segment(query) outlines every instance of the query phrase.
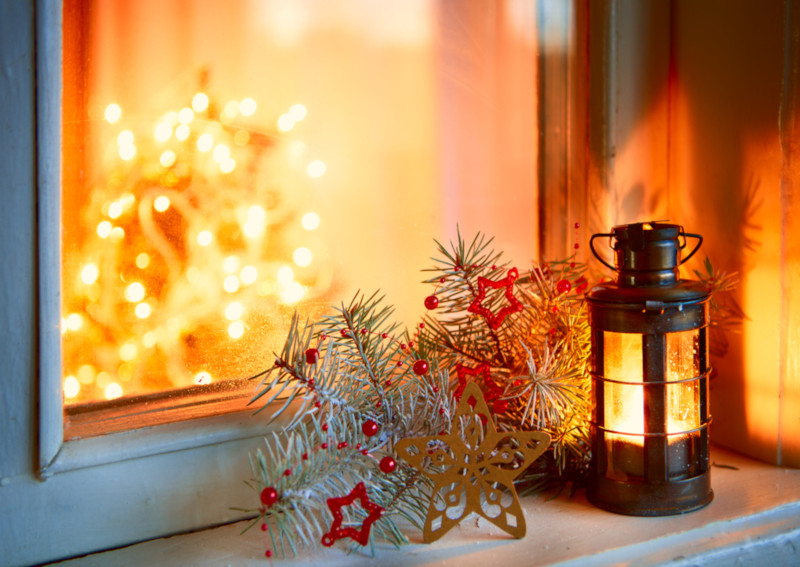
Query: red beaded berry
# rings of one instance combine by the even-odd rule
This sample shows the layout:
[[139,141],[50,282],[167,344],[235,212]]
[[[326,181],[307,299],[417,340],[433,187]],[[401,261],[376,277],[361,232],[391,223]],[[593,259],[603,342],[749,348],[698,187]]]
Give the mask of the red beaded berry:
[[429,367],[427,361],[423,360],[417,360],[413,366],[413,372],[418,375],[424,375],[428,373]]
[[267,550],[265,551],[265,555],[267,558],[271,558],[272,556],[272,552],[271,550]]
[[273,505],[278,499],[278,494],[275,488],[271,487],[265,487],[262,491],[260,495],[260,499],[263,505],[268,507]]
[[500,414],[505,413],[508,407],[508,401],[504,400],[499,399],[499,400],[494,401],[492,409],[494,414]]
[[318,349],[314,348],[310,348],[305,351],[305,356],[307,364],[314,364],[318,361],[319,353]]
[[322,450],[326,450],[328,448],[328,444],[323,442],[324,443],[321,443],[320,447]]
[[557,281],[556,288],[559,293],[566,293],[570,291],[571,289],[571,284],[569,280],[564,279]]
[[349,329],[342,329],[340,332],[341,336],[348,336]]
[[396,468],[397,464],[395,460],[390,456],[385,456],[380,460],[379,466],[381,471],[387,474],[392,473]]
[[261,524],[261,531],[267,531],[267,525],[268,524],[265,523]]
[[362,431],[365,436],[370,437],[374,436],[378,433],[379,427],[377,423],[371,419],[367,419],[362,425]]
[[337,444],[339,445],[337,446],[339,450],[346,448],[349,446],[348,442],[344,441],[341,442]]
[[286,469],[284,472],[284,476],[291,476],[292,472],[292,470],[290,469]]
[[424,301],[424,306],[429,310],[437,309],[439,302],[438,298],[434,295],[427,296]]

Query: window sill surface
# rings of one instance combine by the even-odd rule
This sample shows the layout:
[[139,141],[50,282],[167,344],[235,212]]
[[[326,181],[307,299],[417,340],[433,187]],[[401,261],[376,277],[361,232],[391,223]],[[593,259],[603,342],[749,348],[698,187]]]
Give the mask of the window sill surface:
[[[451,565],[484,567],[489,564],[553,566],[656,565],[667,563],[673,566],[750,564],[778,566],[797,565],[800,560],[800,470],[781,468],[754,461],[720,448],[714,448],[712,478],[715,499],[707,508],[682,516],[643,518],[615,515],[593,507],[581,492],[572,497],[563,494],[551,500],[544,496],[523,498],[527,525],[527,537],[516,541],[484,520],[468,519],[434,544],[421,544],[421,534],[408,531],[412,543],[398,550],[383,542],[376,544],[376,557],[371,557],[368,550],[348,556],[341,547],[305,551],[299,558],[279,561],[282,565],[290,566],[317,563],[328,565]],[[190,565],[197,566],[261,566],[265,564],[263,533],[256,527],[240,536],[247,522],[241,522],[208,530],[149,541],[119,549],[62,562],[57,565],[72,567],[160,565],[166,567]]]

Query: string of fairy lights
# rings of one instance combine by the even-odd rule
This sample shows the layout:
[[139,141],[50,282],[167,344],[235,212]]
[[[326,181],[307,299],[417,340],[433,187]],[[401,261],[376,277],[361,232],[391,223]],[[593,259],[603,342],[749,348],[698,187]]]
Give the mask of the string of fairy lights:
[[270,132],[250,126],[259,109],[255,99],[231,100],[218,107],[204,91],[195,93],[189,105],[164,113],[155,120],[127,117],[116,103],[105,106],[103,128],[110,142],[99,160],[98,184],[64,196],[81,200],[82,239],[77,252],[65,252],[63,260],[63,392],[67,403],[108,399],[238,377],[247,368],[238,352],[250,341],[270,341],[270,328],[278,342],[275,320],[304,302],[319,296],[331,285],[332,274],[324,259],[324,243],[319,233],[320,215],[308,207],[316,180],[327,172],[324,161],[309,158],[307,144],[288,135],[307,117],[307,108],[296,103],[278,118]]

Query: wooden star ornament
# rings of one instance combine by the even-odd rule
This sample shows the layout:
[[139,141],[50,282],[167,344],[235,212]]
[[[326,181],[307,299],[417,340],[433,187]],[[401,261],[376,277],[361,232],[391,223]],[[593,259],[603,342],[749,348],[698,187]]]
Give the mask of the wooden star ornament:
[[[326,501],[334,518],[334,522],[327,533],[322,536],[321,543],[325,546],[332,546],[335,541],[345,537],[349,537],[365,547],[368,543],[370,531],[373,523],[380,518],[384,511],[382,507],[370,501],[363,482],[359,482],[347,496],[330,498]],[[351,526],[342,527],[343,518],[342,507],[352,505],[357,498],[362,508],[369,513],[362,523],[361,527],[357,529]]]
[[433,481],[434,488],[423,532],[424,541],[429,543],[437,540],[474,512],[516,538],[524,537],[526,530],[525,518],[513,483],[546,449],[550,443],[550,437],[546,432],[523,431],[498,432],[479,386],[472,381],[466,385],[453,421],[457,431],[450,434],[401,440],[396,445],[397,454]]
[[[514,284],[519,275],[517,268],[512,268],[508,272],[505,278],[497,281],[490,280],[482,276],[478,277],[478,294],[468,308],[469,312],[475,313],[484,316],[491,329],[497,329],[508,315],[523,309],[523,305],[513,294],[513,290]],[[486,297],[486,292],[487,288],[496,289],[505,288],[504,296],[509,303],[494,313],[482,304]]]

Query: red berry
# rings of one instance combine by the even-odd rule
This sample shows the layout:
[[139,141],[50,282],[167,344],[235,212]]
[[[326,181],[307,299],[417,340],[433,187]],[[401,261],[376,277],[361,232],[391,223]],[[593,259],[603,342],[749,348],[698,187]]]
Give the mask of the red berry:
[[438,393],[440,391],[439,387],[433,387],[433,391],[434,393]]
[[379,466],[381,471],[387,474],[392,473],[396,468],[397,464],[395,460],[390,456],[385,456],[380,460]]
[[574,228],[577,229],[581,228],[580,227],[580,223],[579,222],[575,222],[574,224]]
[[327,423],[324,423],[322,426],[322,430],[325,431],[327,431],[329,427]]
[[272,554],[272,551],[270,550],[266,550],[265,555],[267,558],[271,558]]
[[337,446],[339,450],[343,449],[348,447],[348,442],[344,441],[342,441]]
[[371,419],[367,419],[362,425],[362,431],[365,436],[371,437],[378,433],[379,427],[377,423]]
[[386,387],[390,387],[392,385],[392,381],[389,379],[387,379],[385,383]]
[[366,328],[362,328],[361,330],[361,334],[364,335],[367,333],[367,329]]
[[323,442],[320,446],[322,450],[326,450],[328,448],[328,444]]
[[314,403],[314,407],[319,408],[320,408],[322,404],[321,403],[320,401],[315,401]]
[[425,324],[424,323],[420,323],[419,326],[420,330],[421,329],[425,328]]
[[408,345],[410,349],[411,348],[414,348],[415,343],[413,341],[409,341]]
[[307,459],[308,461],[308,455],[307,453],[303,453],[302,458],[302,460],[306,461]]
[[576,250],[580,248],[580,244],[579,243],[575,243],[574,245],[574,249],[576,249]]
[[413,366],[413,372],[418,375],[424,375],[428,373],[429,367],[427,361],[423,360],[417,360]]
[[271,487],[265,487],[262,491],[260,495],[260,499],[263,504],[268,507],[273,505],[278,499],[278,494],[275,488]]
[[388,334],[386,333],[382,333],[381,336],[382,339],[386,339],[388,336]]
[[431,296],[426,297],[424,301],[424,305],[428,310],[432,310],[438,307],[439,302],[438,298],[434,295],[429,295]]
[[307,364],[314,364],[318,361],[319,353],[318,349],[314,348],[310,348],[305,351],[305,356]]
[[368,455],[369,453],[368,449],[362,449],[361,452],[364,456]]
[[341,336],[347,336],[348,334],[348,329],[342,329],[340,332]]
[[268,524],[265,523],[261,524],[261,531],[267,531],[267,525]]
[[493,404],[493,412],[496,414],[501,414],[506,412],[509,403],[505,400],[496,400]]
[[570,291],[571,289],[571,284],[569,280],[563,279],[557,282],[556,288],[559,293],[566,293]]
[[383,404],[381,400],[378,400],[376,404],[377,409],[378,408],[381,408]]
[[286,469],[284,472],[284,476],[290,476],[292,474],[292,470],[290,469]]
[[441,284],[445,283],[445,278],[440,278],[440,280],[439,280]]

